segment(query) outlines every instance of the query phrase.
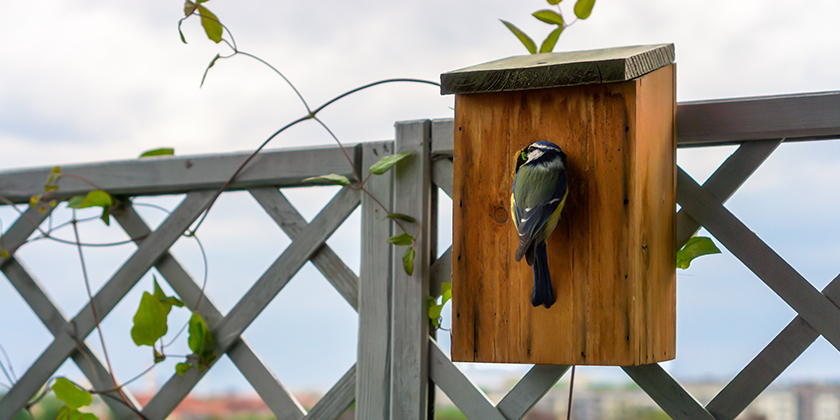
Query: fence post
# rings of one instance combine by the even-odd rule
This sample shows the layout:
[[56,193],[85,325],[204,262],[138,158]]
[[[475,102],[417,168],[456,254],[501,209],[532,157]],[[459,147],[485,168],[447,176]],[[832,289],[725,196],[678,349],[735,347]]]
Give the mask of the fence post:
[[[429,292],[431,229],[431,179],[430,146],[431,124],[428,120],[396,123],[395,153],[413,152],[412,156],[396,167],[395,178],[394,212],[409,215],[417,219],[418,225],[402,224],[415,238],[414,272],[410,276],[404,271],[403,260],[407,247],[395,247],[393,254],[393,305],[391,357],[391,418],[403,420],[425,420],[428,416],[428,348],[429,326],[427,299]],[[394,233],[401,233],[400,227],[394,227]]]
[[[381,176],[373,176],[365,185],[373,197],[366,194],[362,196],[361,244],[362,248],[358,306],[359,328],[357,366],[356,411],[355,419],[389,420],[390,380],[390,346],[391,306],[390,301],[393,275],[392,266],[392,246],[386,240],[392,236],[392,224],[386,220],[387,210],[381,208],[374,197],[389,210],[392,206],[394,175],[390,170]],[[362,145],[362,174],[372,165],[384,156],[393,154],[393,143],[367,143]]]

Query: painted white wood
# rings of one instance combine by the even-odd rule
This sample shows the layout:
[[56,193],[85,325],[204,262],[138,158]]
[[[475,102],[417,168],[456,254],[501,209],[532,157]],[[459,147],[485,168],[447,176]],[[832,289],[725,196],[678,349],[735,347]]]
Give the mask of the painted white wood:
[[[231,347],[227,354],[263,400],[278,420],[299,420],[304,417],[305,410],[254,352],[246,341],[241,337]],[[200,295],[201,300],[197,311],[204,319],[210,329],[214,328],[223,317],[209,296],[203,294],[200,287],[173,256],[167,251],[154,266],[189,308],[195,308]],[[129,206],[115,216],[118,223],[129,236],[139,243],[151,232],[149,227],[136,212],[133,207]]]
[[435,341],[429,337],[430,362],[429,373],[432,379],[437,385],[464,414],[471,420],[507,420],[494,406],[491,400],[456,366],[450,360]]
[[68,323],[70,327],[56,335],[54,340],[0,402],[0,419],[9,419],[15,416],[76,348],[76,340],[82,340],[94,330],[95,324],[91,310],[91,304],[96,305],[98,315],[103,319],[136,283],[196,219],[206,207],[212,197],[212,191],[190,193],[178,207],[160,226],[157,230],[148,236],[138,249],[97,293],[92,301]]
[[430,295],[436,297],[441,295],[441,283],[452,282],[451,269],[451,246],[432,264],[430,275]]
[[[389,419],[390,401],[390,369],[391,295],[393,278],[392,259],[394,247],[386,242],[393,234],[393,222],[386,220],[387,210],[393,207],[393,170],[381,175],[371,177],[365,186],[373,197],[366,194],[362,197],[361,241],[362,256],[359,286],[359,321],[357,363],[356,419],[383,420]],[[384,156],[393,155],[393,143],[363,145],[362,168],[368,168]],[[376,199],[387,208],[381,209]]]
[[[313,256],[310,260],[313,264],[336,289],[354,309],[358,311],[358,287],[359,279],[331,248],[325,243]],[[258,188],[249,191],[269,215],[293,241],[308,224],[300,214],[281,192],[276,188]]]
[[[391,418],[403,420],[425,420],[428,415],[428,348],[429,326],[427,299],[429,294],[431,219],[431,168],[429,144],[431,122],[425,121],[401,122],[396,125],[396,153],[413,152],[412,156],[395,167],[395,188],[394,211],[415,217],[419,223],[420,231],[413,226],[406,226],[415,237],[415,250],[414,269],[412,275],[408,275],[403,268],[403,258],[406,246],[395,247],[393,258],[393,302],[391,370]],[[396,227],[394,233],[400,233]]]

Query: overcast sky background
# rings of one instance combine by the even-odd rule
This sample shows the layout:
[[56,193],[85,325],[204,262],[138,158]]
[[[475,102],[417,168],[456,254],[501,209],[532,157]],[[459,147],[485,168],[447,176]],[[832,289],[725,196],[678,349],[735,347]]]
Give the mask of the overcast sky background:
[[[217,62],[200,90],[201,73],[215,54],[230,52],[206,39],[197,19],[183,23],[188,45],[181,44],[175,25],[182,14],[181,2],[78,1],[40,3],[4,2],[0,16],[0,171],[26,167],[135,158],[142,150],[171,145],[178,155],[218,153],[253,149],[280,126],[305,114],[303,106],[284,82],[264,66],[244,56]],[[207,4],[233,32],[239,47],[272,63],[294,82],[312,108],[355,86],[386,78],[407,77],[437,80],[442,72],[526,52],[497,19],[511,20],[540,41],[551,30],[529,14],[548,5],[543,1],[277,2],[214,0]],[[840,31],[836,23],[840,2],[820,0],[804,6],[790,2],[753,0],[692,2],[599,0],[590,19],[574,24],[559,40],[556,51],[671,42],[676,44],[678,101],[840,90]],[[840,141],[783,144],[726,205],[820,290],[840,269],[837,210],[840,206]],[[724,255],[701,258],[678,276],[678,358],[664,366],[680,380],[730,379],[794,317],[794,312],[724,249]],[[294,389],[328,389],[355,362],[356,314],[309,263],[243,334],[283,383]],[[199,233],[209,256],[208,294],[226,313],[290,241],[244,192],[223,195]],[[385,85],[354,95],[325,110],[320,116],[344,142],[392,139],[394,121],[452,117],[452,97],[441,97],[432,85]],[[18,254],[70,318],[86,301],[75,248],[42,242],[27,245]],[[0,340],[20,376],[52,339],[6,280],[0,281]],[[151,290],[151,275],[147,275],[102,324],[118,377],[128,379],[143,370],[152,359],[148,349],[136,349],[129,339],[131,319],[143,290]],[[783,381],[840,380],[840,354],[821,337],[783,376]],[[679,151],[677,162],[701,183],[735,148],[725,147]],[[94,286],[100,286],[134,250],[130,247],[85,249]],[[226,357],[198,385],[201,392],[245,391],[250,388]],[[271,148],[298,147],[332,143],[332,139],[316,124],[302,124],[274,139]],[[328,242],[358,272],[358,212]],[[284,191],[309,221],[330,198],[336,188]],[[199,251],[192,239],[181,239],[172,251],[198,280],[205,274]],[[470,376],[491,382],[505,375],[523,373],[528,368],[463,364]],[[95,222],[83,225],[82,237],[98,241],[123,239],[118,229]],[[177,360],[173,357],[136,385],[154,387],[169,377]],[[582,368],[580,378],[615,381],[625,376],[616,368]],[[173,208],[181,197],[136,200]],[[10,208],[0,208],[3,230],[16,219]],[[172,331],[188,318],[187,311],[173,310]],[[149,207],[140,212],[154,224],[164,213]],[[172,355],[187,353],[184,336],[170,350]],[[79,379],[78,370],[69,362],[59,372]],[[441,252],[448,246],[450,229],[442,227]],[[448,333],[441,332],[440,343],[448,348]],[[571,0],[563,9],[571,20]]]

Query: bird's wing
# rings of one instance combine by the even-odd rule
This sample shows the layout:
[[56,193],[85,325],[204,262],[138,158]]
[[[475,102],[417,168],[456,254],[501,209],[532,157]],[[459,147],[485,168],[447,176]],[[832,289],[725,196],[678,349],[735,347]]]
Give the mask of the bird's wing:
[[517,175],[515,182],[523,182],[527,185],[554,185],[554,189],[549,196],[540,198],[540,194],[534,194],[535,191],[517,190],[514,184],[514,195],[515,205],[514,217],[520,239],[519,248],[517,254],[518,259],[524,254],[536,238],[537,233],[546,223],[551,215],[558,207],[566,193],[567,187],[567,180],[565,171],[553,171],[545,169],[537,169],[530,171],[520,171]]

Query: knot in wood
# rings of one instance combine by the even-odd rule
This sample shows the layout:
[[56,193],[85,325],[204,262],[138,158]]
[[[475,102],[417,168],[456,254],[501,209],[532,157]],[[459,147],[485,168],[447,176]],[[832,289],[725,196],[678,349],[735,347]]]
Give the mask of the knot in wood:
[[493,213],[493,216],[496,222],[503,224],[507,222],[508,218],[508,213],[505,209],[501,207],[496,207]]

